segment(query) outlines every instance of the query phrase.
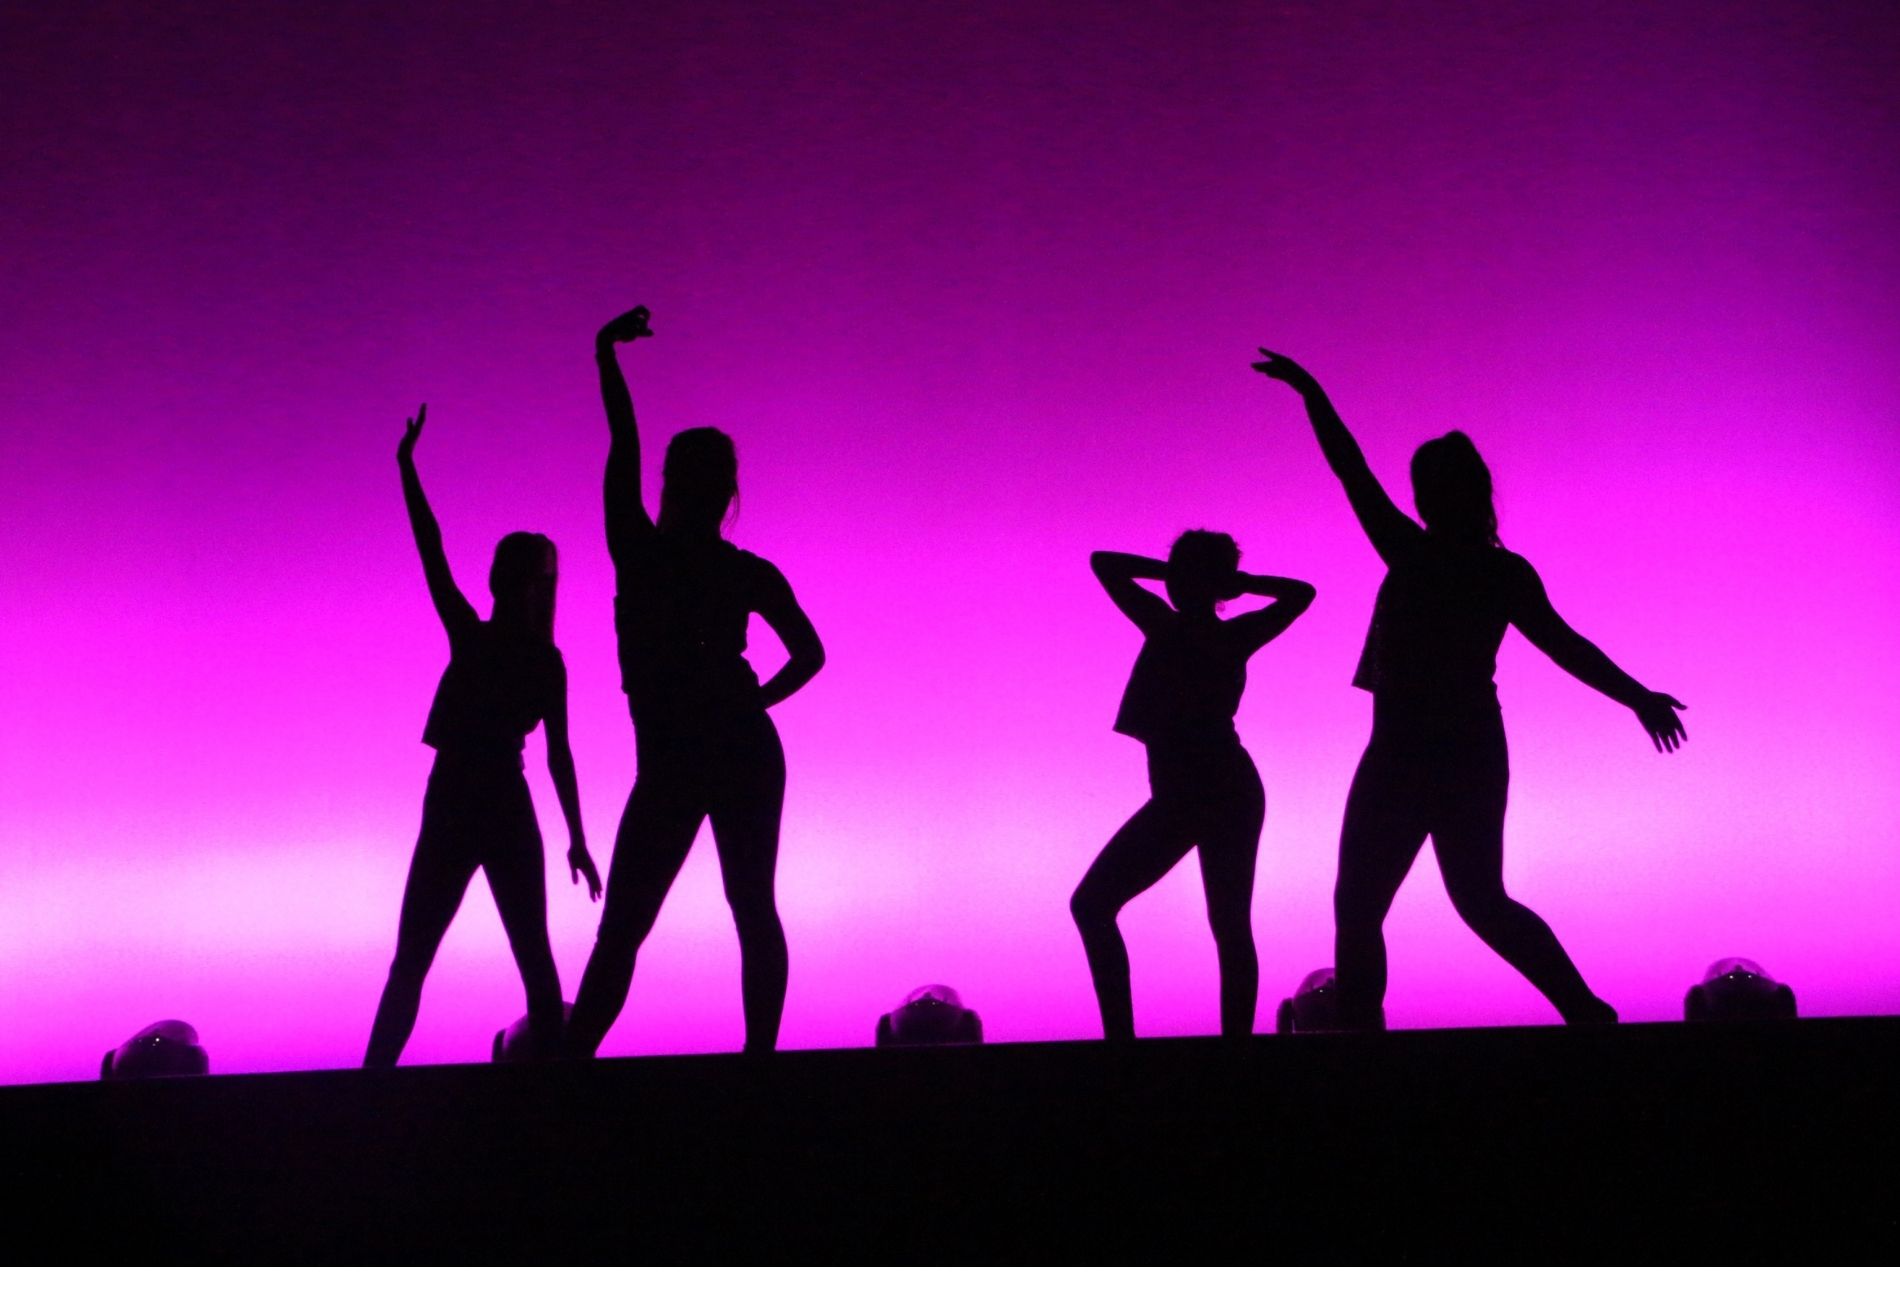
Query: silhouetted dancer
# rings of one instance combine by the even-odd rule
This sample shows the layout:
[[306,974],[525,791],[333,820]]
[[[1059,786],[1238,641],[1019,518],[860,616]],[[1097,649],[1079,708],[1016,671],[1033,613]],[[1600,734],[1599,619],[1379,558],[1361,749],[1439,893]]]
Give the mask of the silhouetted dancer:
[[426,403],[408,424],[398,451],[405,500],[432,601],[448,635],[451,657],[431,705],[423,740],[438,751],[425,794],[423,818],[402,903],[396,954],[380,1001],[365,1058],[365,1066],[395,1066],[415,1022],[423,982],[476,868],[484,869],[524,985],[537,1055],[554,1056],[561,1042],[562,998],[547,931],[544,846],[523,769],[524,736],[545,721],[548,765],[568,830],[570,873],[598,900],[602,888],[581,825],[575,768],[568,737],[565,666],[552,638],[558,566],[555,545],[542,534],[515,532],[497,544],[488,580],[495,604],[485,623],[457,587],[446,560],[440,529],[425,496],[412,456],[426,416]]
[[[1112,552],[1095,552],[1090,565],[1117,607],[1140,629],[1145,638],[1122,699],[1114,729],[1145,744],[1151,795],[1104,847],[1074,893],[1070,907],[1082,937],[1107,1040],[1134,1038],[1128,954],[1115,918],[1128,902],[1164,877],[1192,848],[1198,848],[1210,924],[1219,957],[1221,1034],[1247,1037],[1253,1029],[1259,979],[1250,910],[1265,798],[1259,775],[1234,726],[1249,657],[1287,628],[1312,602],[1315,588],[1299,580],[1243,574],[1238,569],[1239,549],[1228,534],[1191,529],[1176,540],[1166,561]],[[1270,605],[1223,621],[1216,604],[1244,593],[1272,598]],[[1168,601],[1137,585],[1140,579],[1164,581]]]
[[[595,346],[611,441],[605,476],[606,532],[616,575],[615,617],[622,677],[636,733],[637,775],[614,844],[603,917],[569,1022],[569,1049],[591,1057],[625,1003],[637,954],[703,822],[709,818],[740,943],[747,1052],[768,1052],[775,1048],[787,983],[787,949],[773,894],[786,768],[779,736],[766,711],[805,685],[825,663],[822,643],[777,567],[721,538],[721,526],[737,494],[736,454],[731,438],[714,428],[692,428],[675,435],[665,452],[658,524],[643,505],[639,443],[631,398],[614,347],[652,334],[643,306],[616,318],[600,331]],[[744,657],[749,615],[760,614],[790,653],[787,663],[762,686]]]
[[1556,614],[1531,563],[1500,545],[1489,471],[1469,437],[1457,430],[1421,444],[1411,461],[1412,492],[1423,527],[1399,510],[1370,471],[1364,455],[1318,382],[1293,360],[1263,349],[1253,368],[1292,387],[1303,399],[1320,447],[1367,536],[1387,567],[1353,684],[1374,694],[1372,734],[1350,788],[1343,823],[1335,898],[1337,982],[1341,1017],[1346,1027],[1380,1027],[1388,970],[1381,926],[1424,840],[1430,836],[1452,905],[1474,932],[1548,998],[1568,1023],[1614,1023],[1616,1011],[1592,992],[1544,920],[1506,894],[1503,881],[1503,835],[1509,763],[1494,677],[1496,654],[1507,625],[1513,625],[1564,670],[1633,711],[1659,751],[1672,751],[1687,738],[1673,697],[1643,687]]

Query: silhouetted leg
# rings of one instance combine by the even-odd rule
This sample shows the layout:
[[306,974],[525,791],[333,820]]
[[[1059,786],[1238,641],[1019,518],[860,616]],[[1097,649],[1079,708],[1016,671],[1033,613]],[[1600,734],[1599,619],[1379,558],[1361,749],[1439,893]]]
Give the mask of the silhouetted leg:
[[728,774],[730,784],[714,792],[710,818],[719,858],[725,894],[733,914],[741,952],[746,1052],[771,1052],[776,1046],[788,981],[788,951],[782,925],[776,909],[774,884],[785,783],[784,757],[777,733],[767,718],[762,732],[744,753],[734,755]]
[[1547,924],[1528,908],[1507,896],[1503,882],[1503,829],[1507,786],[1500,780],[1493,789],[1477,791],[1444,810],[1431,836],[1447,891],[1458,914],[1485,943],[1521,973],[1558,1009],[1568,1023],[1614,1021],[1614,1011],[1595,997]]
[[511,809],[510,824],[503,837],[505,842],[491,850],[484,869],[524,987],[535,1057],[557,1056],[562,1036],[561,987],[548,935],[544,850],[525,782],[519,790],[517,806]]
[[1192,835],[1177,816],[1150,799],[1119,829],[1095,860],[1073,894],[1070,906],[1083,942],[1102,1017],[1104,1037],[1110,1041],[1133,1039],[1134,1032],[1128,956],[1116,919],[1124,905],[1160,880],[1193,846]]
[[650,932],[665,897],[684,862],[705,812],[687,792],[647,778],[644,773],[634,786],[620,824],[610,865],[601,924],[578,990],[566,1037],[567,1054],[592,1057],[623,1007],[629,990],[638,948]]
[[398,1060],[416,1021],[423,982],[476,868],[472,853],[460,847],[461,836],[450,822],[454,812],[441,808],[432,796],[425,799],[424,820],[414,852],[401,907],[397,948],[378,1007],[364,1060],[365,1067],[393,1067]]
[[1418,778],[1392,757],[1369,745],[1356,772],[1347,800],[1342,829],[1334,906],[1336,928],[1335,963],[1341,1022],[1345,1027],[1378,1028],[1388,979],[1382,926],[1394,898],[1425,840],[1426,826]]
[[1265,802],[1258,776],[1249,760],[1244,771],[1235,773],[1234,790],[1224,793],[1221,807],[1211,811],[1198,846],[1209,921],[1217,947],[1220,975],[1221,1033],[1228,1037],[1246,1037],[1252,1035],[1258,995],[1258,962],[1251,925],[1251,906]]

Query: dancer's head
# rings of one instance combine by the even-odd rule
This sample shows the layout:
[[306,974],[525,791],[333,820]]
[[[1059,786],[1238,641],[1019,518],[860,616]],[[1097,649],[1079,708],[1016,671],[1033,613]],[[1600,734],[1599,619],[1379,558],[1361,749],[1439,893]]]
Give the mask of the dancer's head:
[[539,533],[515,532],[504,536],[497,545],[489,574],[489,587],[494,599],[494,621],[510,627],[552,640],[558,572],[557,548],[549,538]]
[[1229,534],[1193,528],[1181,534],[1170,547],[1165,583],[1170,602],[1181,613],[1212,613],[1216,605],[1227,596],[1237,573],[1240,554],[1237,544]]
[[1432,535],[1495,545],[1499,544],[1491,473],[1468,435],[1456,430],[1421,444],[1411,460],[1411,475],[1417,511]]
[[664,458],[659,528],[671,531],[717,533],[738,495],[736,450],[730,437],[714,427],[689,428],[675,435],[669,444]]

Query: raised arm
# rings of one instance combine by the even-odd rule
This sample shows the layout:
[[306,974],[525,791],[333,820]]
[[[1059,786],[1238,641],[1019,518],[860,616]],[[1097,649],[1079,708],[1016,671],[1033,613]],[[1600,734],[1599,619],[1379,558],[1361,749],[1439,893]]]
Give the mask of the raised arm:
[[1317,380],[1293,359],[1261,348],[1263,360],[1253,363],[1252,368],[1293,388],[1302,398],[1311,424],[1328,465],[1340,481],[1360,525],[1384,561],[1389,565],[1423,532],[1421,526],[1397,507],[1373,474],[1357,442]]
[[598,901],[602,893],[601,881],[588,849],[580,815],[577,776],[569,738],[567,700],[567,682],[564,663],[557,654],[555,672],[544,714],[546,731],[548,768],[567,828],[570,844],[567,854],[572,882],[579,883],[584,877],[592,900]]
[[1091,569],[1113,602],[1146,635],[1163,625],[1173,616],[1174,610],[1164,599],[1138,585],[1138,579],[1163,580],[1167,574],[1166,561],[1121,552],[1097,551],[1090,556]]
[[792,695],[810,681],[826,663],[826,653],[812,623],[798,602],[788,582],[777,568],[767,563],[755,594],[754,607],[783,643],[789,655],[787,662],[759,688],[762,707],[770,708]]
[[414,418],[406,421],[406,429],[397,453],[406,507],[432,601],[452,644],[466,628],[478,622],[479,618],[454,581],[445,554],[441,530],[424,492],[414,461],[414,450],[426,418],[425,402]]
[[1686,731],[1675,711],[1688,707],[1667,694],[1648,690],[1616,665],[1603,651],[1571,627],[1553,608],[1539,576],[1527,561],[1522,566],[1513,595],[1512,623],[1539,649],[1573,677],[1632,710],[1659,752],[1671,752],[1686,741]]
[[611,437],[604,487],[606,527],[610,555],[618,562],[631,542],[655,527],[643,503],[639,439],[631,396],[614,345],[652,335],[647,308],[637,307],[602,326],[595,340],[603,403]]
[[1316,595],[1316,589],[1310,584],[1297,579],[1240,573],[1228,596],[1255,595],[1270,598],[1273,604],[1227,619],[1227,626],[1242,639],[1248,654],[1252,654],[1282,633],[1309,608]]

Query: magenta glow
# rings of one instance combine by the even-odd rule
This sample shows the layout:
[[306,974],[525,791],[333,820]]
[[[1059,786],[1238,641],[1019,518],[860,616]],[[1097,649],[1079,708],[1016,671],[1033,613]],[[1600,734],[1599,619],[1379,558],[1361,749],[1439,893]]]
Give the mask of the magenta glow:
[[[1139,640],[1088,574],[1092,548],[1158,552],[1185,526],[1231,530],[1249,566],[1314,582],[1314,610],[1254,661],[1238,724],[1268,790],[1254,914],[1266,1028],[1275,1002],[1331,957],[1330,890],[1341,805],[1370,717],[1349,679],[1380,572],[1289,397],[1247,370],[1256,344],[1286,348],[1321,375],[1395,497],[1419,440],[1463,427],[1496,473],[1503,540],[1536,563],[1559,610],[1642,681],[1687,700],[1688,748],[1661,759],[1629,717],[1508,636],[1498,672],[1514,769],[1506,875],[1626,1019],[1668,1019],[1716,956],[1758,959],[1815,1015],[1898,1012],[1900,503],[1896,26],[1880,7],[1575,4],[1556,12],[1474,2],[1413,14],[1336,5],[1073,9],[661,5],[609,18],[468,6],[449,18],[252,5],[148,12],[90,4],[0,18],[6,277],[0,284],[0,481],[6,484],[0,774],[0,1083],[92,1077],[104,1050],[161,1016],[195,1024],[217,1071],[347,1066],[359,1059],[388,958],[430,756],[418,736],[446,652],[405,527],[393,456],[405,414],[431,403],[423,469],[462,587],[475,596],[500,535],[533,528],[561,545],[559,615],[584,813],[602,867],[632,775],[633,737],[617,682],[599,488],[606,438],[590,361],[593,329],[635,301],[652,306],[656,333],[628,362],[652,475],[671,431],[715,423],[738,439],[743,506],[733,539],[783,568],[831,652],[825,673],[775,714],[791,766],[777,888],[793,961],[783,1047],[869,1045],[875,1020],[918,984],[953,984],[995,1040],[1093,1036],[1099,1022],[1065,900],[1101,843],[1144,797],[1140,747],[1108,729]],[[737,947],[703,834],[647,945],[608,1054],[732,1050],[740,1040]],[[1543,1000],[1456,921],[1426,853],[1388,922],[1393,1026],[1555,1022]],[[1214,956],[1191,862],[1123,913],[1142,1034],[1210,1033],[1216,1024]],[[478,1060],[523,1003],[491,901],[477,884],[436,961],[406,1061]],[[528,769],[550,849],[550,929],[569,998],[599,914],[558,863],[565,843],[535,736]]]

